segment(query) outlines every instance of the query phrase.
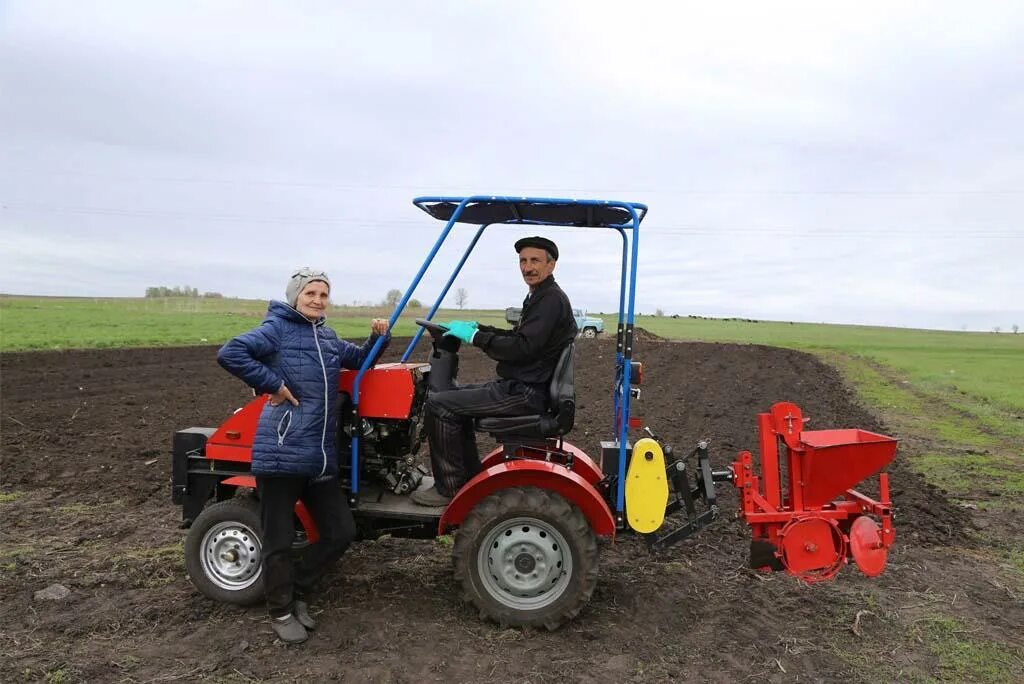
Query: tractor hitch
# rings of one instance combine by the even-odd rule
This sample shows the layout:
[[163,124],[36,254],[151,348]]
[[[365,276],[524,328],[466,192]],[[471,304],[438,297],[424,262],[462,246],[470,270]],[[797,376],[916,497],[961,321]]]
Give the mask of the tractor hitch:
[[[716,471],[711,469],[708,440],[701,440],[685,458],[672,460],[666,466],[666,477],[671,484],[675,495],[665,508],[666,517],[683,510],[686,516],[685,522],[667,532],[644,535],[651,551],[659,551],[696,533],[716,520],[720,514],[715,488],[716,482],[731,481],[733,477],[732,470]],[[697,462],[696,470],[692,482],[688,476],[687,462],[695,457]],[[673,448],[667,444],[664,448],[666,461],[673,456]],[[698,511],[698,501],[702,510]]]

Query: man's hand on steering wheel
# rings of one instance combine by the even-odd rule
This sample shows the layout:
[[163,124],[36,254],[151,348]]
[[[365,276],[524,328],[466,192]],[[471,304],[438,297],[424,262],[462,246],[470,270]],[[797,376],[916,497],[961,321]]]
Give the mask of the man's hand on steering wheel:
[[475,321],[456,321],[448,322],[447,326],[448,330],[444,334],[447,336],[455,337],[466,343],[471,343],[477,331],[478,323]]

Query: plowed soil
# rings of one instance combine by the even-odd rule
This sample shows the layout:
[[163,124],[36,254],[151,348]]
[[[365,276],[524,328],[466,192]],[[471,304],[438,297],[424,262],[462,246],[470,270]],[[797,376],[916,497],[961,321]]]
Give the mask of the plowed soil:
[[[184,572],[180,510],[170,502],[170,435],[182,427],[218,424],[251,397],[247,389],[216,366],[213,347],[7,354],[2,359],[2,496],[0,500],[0,680],[99,681],[246,681],[295,679],[400,682],[441,681],[875,681],[901,677],[956,679],[956,672],[921,631],[937,613],[971,623],[975,635],[1005,641],[1024,626],[1024,609],[1018,597],[972,560],[972,519],[910,471],[901,455],[891,467],[898,537],[885,574],[872,580],[847,566],[835,581],[808,586],[783,573],[766,575],[747,569],[748,531],[731,513],[737,505],[731,485],[719,486],[724,519],[658,556],[629,534],[602,547],[599,587],[579,618],[556,632],[503,629],[480,620],[453,580],[449,544],[386,538],[356,543],[330,577],[326,591],[315,604],[321,627],[304,646],[287,647],[275,641],[263,610],[216,604],[196,592]],[[814,428],[855,427],[885,432],[886,426],[859,405],[834,371],[806,354],[766,347],[665,342],[646,338],[637,344],[637,356],[645,362],[643,392],[635,411],[679,452],[709,438],[716,468],[731,462],[738,450],[757,448],[756,414],[780,399],[798,403]],[[611,439],[612,340],[580,340],[577,376],[578,416],[570,441],[596,456],[600,439]],[[494,364],[472,349],[464,354],[461,381],[491,378]],[[59,601],[35,597],[36,592],[58,582],[71,592]]]

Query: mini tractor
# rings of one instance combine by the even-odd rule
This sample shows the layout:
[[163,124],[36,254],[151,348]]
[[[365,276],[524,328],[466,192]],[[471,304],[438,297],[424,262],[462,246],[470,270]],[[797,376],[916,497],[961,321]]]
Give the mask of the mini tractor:
[[[810,583],[833,578],[851,558],[866,576],[881,574],[894,538],[888,476],[882,471],[896,455],[896,439],[858,429],[804,430],[805,419],[797,405],[780,401],[758,417],[760,455],[742,451],[728,468],[713,470],[706,440],[681,457],[630,414],[642,382],[642,364],[634,358],[634,308],[640,227],[648,207],[630,202],[489,196],[416,198],[413,203],[445,226],[389,320],[393,326],[440,248],[458,223],[476,225],[475,234],[398,363],[373,363],[384,341],[379,340],[361,369],[341,373],[338,454],[343,487],[363,539],[385,534],[422,539],[452,533],[456,579],[481,615],[503,625],[556,628],[577,615],[589,601],[598,580],[599,538],[613,540],[621,533],[639,533],[653,549],[662,549],[701,530],[721,515],[715,485],[729,482],[739,490],[740,516],[751,526],[751,567],[783,571]],[[610,438],[600,443],[593,457],[565,439],[575,422],[574,344],[564,350],[551,382],[546,412],[535,416],[478,418],[475,428],[492,436],[500,446],[482,458],[481,468],[444,509],[422,508],[407,498],[430,477],[417,456],[423,440],[423,405],[429,392],[450,387],[457,377],[459,343],[432,319],[485,230],[498,225],[587,227],[621,236],[621,269]],[[261,533],[250,452],[265,394],[255,398],[216,428],[190,427],[173,435],[173,501],[182,507],[187,571],[196,587],[211,599],[243,605],[262,601]],[[301,500],[295,507],[296,549],[316,541],[319,533]],[[878,474],[878,501],[853,489],[865,479]],[[427,360],[409,359],[424,333],[434,341]]]

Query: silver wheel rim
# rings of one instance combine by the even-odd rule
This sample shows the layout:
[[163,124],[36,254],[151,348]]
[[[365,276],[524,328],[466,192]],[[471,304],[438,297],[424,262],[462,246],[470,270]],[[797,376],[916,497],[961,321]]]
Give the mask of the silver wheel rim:
[[564,536],[550,524],[531,517],[520,517],[499,522],[488,534],[478,553],[478,571],[485,589],[489,595],[504,606],[518,610],[537,610],[553,603],[567,590],[572,573],[572,554]]
[[236,521],[220,522],[208,530],[202,540],[202,568],[208,579],[223,590],[237,591],[248,588],[259,579],[261,572],[261,546],[259,538],[248,526]]

